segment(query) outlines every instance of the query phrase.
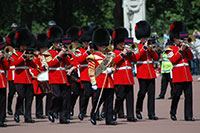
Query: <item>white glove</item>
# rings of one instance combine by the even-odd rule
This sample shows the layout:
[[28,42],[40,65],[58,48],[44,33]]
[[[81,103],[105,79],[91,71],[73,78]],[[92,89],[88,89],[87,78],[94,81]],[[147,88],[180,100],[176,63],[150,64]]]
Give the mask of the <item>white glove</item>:
[[112,67],[111,69],[110,67],[106,69],[106,73],[111,74],[109,73],[113,73]]
[[95,84],[96,85],[92,85],[92,88],[95,92],[97,89],[97,85]]

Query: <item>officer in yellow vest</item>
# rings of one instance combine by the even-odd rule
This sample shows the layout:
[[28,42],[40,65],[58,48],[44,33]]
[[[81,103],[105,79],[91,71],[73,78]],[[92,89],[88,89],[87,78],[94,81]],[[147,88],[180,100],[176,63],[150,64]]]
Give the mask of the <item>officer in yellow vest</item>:
[[166,43],[166,48],[165,48],[163,53],[162,54],[162,58],[161,71],[162,75],[161,84],[161,91],[158,97],[155,98],[158,99],[164,99],[168,85],[169,81],[170,82],[171,90],[171,96],[167,99],[172,99],[173,92],[172,77],[171,78],[170,74],[172,70],[173,66],[171,62],[168,58],[167,53],[166,55],[166,51],[170,51],[173,50],[168,47],[172,47],[170,46],[174,44],[169,41]]

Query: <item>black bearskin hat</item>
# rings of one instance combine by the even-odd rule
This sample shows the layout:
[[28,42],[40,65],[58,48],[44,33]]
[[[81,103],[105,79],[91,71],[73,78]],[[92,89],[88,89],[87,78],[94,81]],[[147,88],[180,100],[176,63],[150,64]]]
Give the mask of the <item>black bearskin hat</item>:
[[90,27],[88,26],[83,26],[79,31],[79,40],[81,43],[84,42],[90,42],[92,39],[92,31]]
[[49,43],[48,38],[46,33],[39,33],[37,36],[37,44],[36,42],[37,46],[36,44],[37,48],[40,48],[49,47]]
[[71,37],[71,40],[72,42],[80,40],[79,39],[79,28],[75,26],[73,26],[69,28],[66,33],[66,37]]
[[177,21],[173,23],[170,25],[170,32],[169,33],[170,39],[172,42],[174,38],[175,38],[179,39],[180,37],[179,38],[180,32],[187,32],[187,31],[186,27],[184,23],[180,21]]
[[34,47],[35,43],[35,38],[34,36],[29,29],[25,28],[21,28],[17,30],[15,36],[15,45],[18,49],[21,45],[25,45],[29,48],[30,48]]
[[111,40],[111,38],[109,32],[108,33],[107,29],[103,28],[98,28],[100,29],[95,30],[92,37],[92,43],[95,50],[96,50],[96,46],[108,46]]
[[148,22],[144,20],[137,22],[135,26],[135,35],[138,40],[140,40],[142,38],[147,37],[148,38],[150,36],[151,30],[150,26]]
[[64,36],[62,28],[58,26],[54,26],[50,28],[51,29],[47,31],[47,36],[49,40],[50,43],[57,42],[61,42]]
[[122,27],[119,27],[114,30],[112,38],[113,38],[114,44],[115,45],[121,42],[124,42],[124,38],[127,37],[128,37],[128,32],[126,28]]
[[4,39],[0,34],[0,50],[3,50],[6,46],[6,42],[5,44]]

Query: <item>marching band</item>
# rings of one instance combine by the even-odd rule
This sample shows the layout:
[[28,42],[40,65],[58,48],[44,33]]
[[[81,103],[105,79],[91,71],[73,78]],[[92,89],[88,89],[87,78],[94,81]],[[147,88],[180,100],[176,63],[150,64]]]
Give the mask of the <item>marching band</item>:
[[[125,98],[126,100],[126,108],[127,114],[126,118],[128,122],[135,122],[139,119],[142,119],[143,103],[146,93],[148,93],[148,100],[147,104],[148,110],[148,118],[151,120],[158,120],[155,111],[155,83],[156,75],[153,62],[158,60],[159,58],[149,38],[151,31],[150,24],[143,20],[136,23],[135,29],[136,37],[141,43],[135,44],[129,37],[127,29],[123,27],[118,27],[112,32],[105,28],[92,28],[89,26],[83,26],[82,28],[74,27],[70,27],[65,36],[61,27],[55,25],[51,26],[47,33],[40,33],[34,36],[29,29],[23,27],[11,32],[8,36],[4,37],[0,36],[0,127],[6,127],[6,115],[7,87],[8,89],[8,100],[7,111],[9,115],[14,115],[15,122],[20,122],[20,115],[24,115],[24,122],[31,123],[35,122],[32,118],[32,108],[33,97],[36,96],[36,119],[45,119],[47,115],[50,122],[54,122],[59,117],[59,124],[68,124],[73,119],[75,103],[79,96],[79,110],[78,119],[83,120],[87,115],[87,107],[91,96],[92,98],[92,109],[90,113],[90,121],[93,125],[97,125],[97,120],[101,120],[99,109],[102,103],[105,120],[106,125],[117,125],[117,114],[119,114]],[[188,60],[192,60],[193,56],[189,46],[185,42],[186,39],[180,36],[181,32],[188,32],[183,22],[178,21],[170,24],[170,40],[172,45],[165,52],[165,58],[172,62],[173,68],[168,77],[171,76],[173,85],[173,90],[170,114],[172,120],[177,120],[176,116],[178,103],[183,90],[185,95],[185,115],[184,117],[186,121],[194,121],[193,115],[192,94],[192,78],[188,63]],[[136,64],[137,72],[137,77],[139,84],[139,90],[137,95],[136,108],[134,114],[134,87],[133,64]],[[17,92],[17,99],[14,113],[13,114],[12,103],[15,92]],[[43,113],[43,97],[47,96],[45,112],[45,116]],[[137,45],[135,48],[131,44]],[[116,93],[116,99],[113,98]],[[161,99],[164,96],[160,95]]]

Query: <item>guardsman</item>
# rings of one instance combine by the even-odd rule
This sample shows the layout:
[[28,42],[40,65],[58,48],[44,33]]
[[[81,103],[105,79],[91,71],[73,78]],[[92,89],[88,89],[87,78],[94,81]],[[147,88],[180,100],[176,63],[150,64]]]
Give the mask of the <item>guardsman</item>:
[[137,76],[139,83],[139,91],[137,96],[136,109],[136,116],[138,119],[142,119],[142,115],[141,113],[143,110],[143,101],[145,97],[146,93],[148,93],[148,116],[150,120],[157,120],[158,118],[155,114],[155,81],[156,75],[153,64],[153,60],[157,62],[159,58],[157,53],[153,49],[153,47],[151,43],[149,44],[147,40],[150,35],[151,31],[150,26],[148,22],[143,20],[138,22],[137,22],[135,26],[135,30],[136,38],[141,41],[140,42],[138,46],[139,50],[139,52],[140,53],[136,54],[137,64]]
[[[50,53],[48,52],[49,44],[48,38],[46,33],[39,33],[37,37],[37,47],[39,50],[38,60],[39,59],[38,65],[39,75],[37,76],[37,80],[39,83],[39,88],[38,91],[40,91],[39,89],[41,89],[43,94],[46,95],[45,115],[48,116],[48,112],[50,108],[52,96],[51,91],[49,84],[48,66],[47,62],[46,57],[50,56]],[[40,109],[42,106],[41,99],[42,101],[42,96],[39,96],[38,99],[38,108],[40,113],[38,113],[39,114],[43,114],[42,111],[43,113],[42,109]],[[44,116],[42,115],[38,115],[38,118],[44,118]],[[37,113],[37,111],[36,110],[36,115]]]
[[113,117],[113,107],[114,87],[113,80],[111,76],[112,72],[114,71],[112,62],[114,57],[113,58],[114,53],[113,52],[109,52],[107,51],[109,43],[111,42],[111,36],[110,36],[108,31],[104,28],[100,28],[95,31],[94,32],[92,38],[92,42],[95,52],[87,57],[88,65],[88,69],[91,85],[92,83],[92,88],[95,92],[95,95],[92,109],[91,111],[90,120],[93,125],[96,125],[96,114],[101,104],[104,102],[105,114],[105,119],[106,125],[116,125],[117,123],[113,120],[112,115]]
[[51,54],[47,58],[46,57],[49,68],[49,83],[52,90],[53,97],[52,100],[51,106],[49,111],[49,115],[48,117],[51,122],[53,122],[55,121],[53,113],[56,112],[60,112],[59,122],[62,124],[67,124],[71,121],[67,120],[67,114],[69,111],[68,105],[70,101],[70,85],[67,79],[66,73],[65,70],[65,64],[68,65],[70,64],[70,60],[69,56],[66,55],[66,50],[63,46],[62,48],[62,40],[64,36],[63,31],[60,26],[55,26],[51,28],[50,29],[47,35],[50,43],[51,43],[52,46],[50,50],[48,52]]
[[182,39],[180,32],[187,32],[186,27],[184,23],[180,21],[176,21],[170,25],[170,39],[174,44],[176,46],[169,47],[173,50],[167,52],[169,60],[171,61],[173,65],[172,76],[172,80],[174,87],[173,95],[172,100],[170,113],[172,121],[173,120],[177,120],[176,115],[177,108],[182,92],[184,92],[185,99],[184,114],[184,119],[187,121],[194,121],[193,114],[193,105],[192,86],[192,81],[193,81],[188,62],[188,60],[192,60],[193,59],[193,55],[189,47],[185,44],[184,39],[183,37]]
[[5,53],[3,53],[4,49],[6,46],[6,44],[3,37],[0,34],[0,106],[1,104],[0,109],[0,127],[7,127],[7,124],[3,123],[5,122],[6,114],[6,98],[7,92],[6,94],[7,84],[5,71],[8,69],[9,65],[9,61],[5,58]]
[[34,61],[34,56],[30,56],[30,53],[31,51],[27,49],[34,47],[34,37],[32,33],[26,28],[21,28],[17,30],[15,35],[16,47],[20,49],[15,53],[17,54],[13,54],[12,57],[14,59],[15,71],[15,76],[14,81],[17,91],[19,98],[18,97],[19,102],[17,102],[15,115],[14,118],[15,121],[18,122],[20,121],[19,117],[20,111],[20,103],[22,103],[24,99],[25,101],[25,112],[24,116],[25,122],[29,123],[33,123],[35,122],[32,118],[31,114],[31,110],[34,92],[33,90],[32,79],[29,69],[30,66],[34,68],[36,67],[36,65]]
[[116,71],[115,71],[113,76],[114,78],[114,83],[116,91],[116,97],[114,111],[114,119],[116,119],[116,115],[119,111],[120,108],[123,104],[125,97],[126,99],[126,103],[127,117],[127,121],[134,122],[136,122],[137,119],[134,116],[134,95],[133,91],[134,79],[132,70],[132,66],[131,62],[136,62],[136,57],[135,55],[129,48],[125,47],[125,42],[124,44],[125,38],[129,37],[128,36],[128,33],[127,29],[123,27],[118,27],[120,28],[115,29],[113,33],[113,40],[115,48],[114,52],[116,57],[115,57],[114,61],[116,65]]
[[[10,65],[7,73],[8,87],[9,88],[8,95],[8,99],[7,110],[9,115],[13,115],[12,104],[13,99],[16,92],[16,88],[14,84],[14,75],[15,71],[14,60],[11,56],[10,61],[9,65]],[[7,47],[7,50],[13,53],[14,54],[16,54],[14,39],[15,39],[15,35],[16,31],[11,31],[7,36],[6,38],[7,46],[11,46],[12,47]],[[20,111],[21,113],[19,114],[24,114],[23,109],[23,102],[19,104],[22,106],[20,107],[21,111]],[[19,102],[19,100],[16,101]],[[17,99],[19,98],[18,96]]]
[[[73,73],[69,76],[71,84],[71,99],[70,112],[70,116],[71,118],[74,114],[74,109],[76,102],[79,96],[79,113],[81,109],[81,97],[82,91],[80,79],[80,73],[78,74],[79,70],[77,73],[77,71],[73,71]],[[66,37],[67,37],[71,38],[71,42],[69,47],[70,53],[72,55],[71,59],[73,63],[74,67],[76,67],[76,69],[79,65],[80,67],[78,60],[77,62],[76,56],[77,52],[79,55],[80,51],[78,50],[79,40],[78,42],[79,38],[79,28],[75,26],[73,26],[69,28],[66,33]]]
[[173,44],[173,42],[169,40],[166,43],[166,48],[165,48],[163,53],[162,54],[161,72],[162,76],[161,83],[161,91],[158,97],[155,98],[158,99],[164,99],[166,92],[168,84],[169,82],[170,84],[171,90],[171,94],[169,98],[167,99],[172,99],[173,92],[173,88],[172,79],[170,75],[170,74],[172,70],[173,66],[167,55],[168,50],[169,51],[171,51],[173,50],[168,47],[171,47]]
[[80,113],[79,112],[78,118],[81,120],[83,120],[86,115],[87,109],[87,108],[89,101],[90,97],[93,97],[94,92],[93,91],[91,87],[90,79],[88,73],[88,64],[86,59],[91,53],[90,46],[89,46],[92,36],[92,32],[89,26],[83,26],[79,31],[79,42],[82,43],[83,47],[78,49],[78,51],[76,51],[76,58],[77,60],[80,64],[80,78],[83,89],[82,93],[82,97]]

